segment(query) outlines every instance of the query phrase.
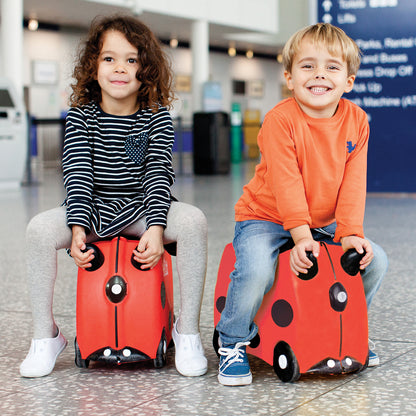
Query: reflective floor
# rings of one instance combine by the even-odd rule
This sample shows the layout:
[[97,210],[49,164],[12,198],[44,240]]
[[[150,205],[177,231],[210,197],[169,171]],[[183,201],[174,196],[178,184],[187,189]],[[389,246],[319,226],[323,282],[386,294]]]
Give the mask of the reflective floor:
[[256,357],[250,357],[253,376],[253,385],[236,388],[224,387],[217,382],[218,359],[211,345],[213,326],[213,300],[217,269],[223,248],[233,237],[233,207],[244,185],[252,175],[254,167],[252,163],[233,164],[231,174],[224,176],[194,176],[185,170],[178,178],[173,191],[178,199],[198,206],[206,213],[209,225],[209,261],[206,286],[201,317],[201,333],[209,364],[209,371],[204,377],[190,378],[182,377],[175,371],[173,351],[169,352],[167,366],[161,369],[154,369],[152,362],[112,368],[95,363],[87,369],[78,369],[74,363],[76,267],[65,252],[59,253],[59,273],[56,285],[54,308],[57,323],[70,342],[51,375],[40,379],[24,379],[19,376],[18,367],[28,351],[32,334],[30,308],[24,273],[25,246],[24,237],[26,223],[36,213],[60,204],[64,196],[60,171],[56,169],[36,169],[32,185],[12,190],[0,190],[0,283],[0,341],[0,415],[317,415],[416,415],[416,373],[414,364],[416,360],[416,274],[415,270],[416,224],[416,197],[402,195],[368,196],[365,226],[367,236],[384,247],[390,259],[390,269],[380,290],[374,300],[369,317],[371,337],[374,341],[382,364],[354,375],[331,377],[303,377],[295,383],[281,383],[270,366]]

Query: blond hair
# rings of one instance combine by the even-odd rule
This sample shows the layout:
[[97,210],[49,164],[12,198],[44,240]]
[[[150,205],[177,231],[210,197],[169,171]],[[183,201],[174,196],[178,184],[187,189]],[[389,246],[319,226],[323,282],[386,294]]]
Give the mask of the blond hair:
[[341,29],[328,23],[319,23],[304,28],[292,35],[285,45],[282,53],[283,57],[283,64],[286,71],[291,72],[293,61],[295,56],[299,51],[301,42],[306,36],[313,44],[320,45],[324,45],[328,50],[331,55],[341,55],[347,64],[348,75],[356,75],[360,65],[361,51],[355,42]]

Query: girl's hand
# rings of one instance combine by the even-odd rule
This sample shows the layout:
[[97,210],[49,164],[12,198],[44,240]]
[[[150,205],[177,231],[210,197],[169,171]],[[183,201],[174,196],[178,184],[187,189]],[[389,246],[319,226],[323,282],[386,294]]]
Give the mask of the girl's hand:
[[363,270],[369,266],[374,257],[373,251],[370,242],[367,240],[357,236],[346,236],[341,238],[341,242],[344,252],[350,249],[354,249],[361,254],[365,251],[366,252],[365,256],[361,259],[360,264],[360,269]]
[[143,265],[140,267],[145,270],[148,269],[152,269],[157,264],[164,252],[163,238],[163,234],[164,228],[161,226],[152,226],[144,232],[137,247],[133,252],[135,260]]
[[75,225],[72,228],[71,256],[73,257],[75,264],[79,267],[84,269],[90,267],[91,267],[91,262],[94,257],[93,250],[89,250],[85,252],[86,246],[86,235],[84,227]]
[[308,251],[312,252],[315,257],[318,258],[320,249],[320,244],[311,238],[304,238],[297,241],[295,245],[292,249],[290,253],[290,266],[293,272],[297,275],[301,273],[307,274],[308,270],[313,264],[308,258],[306,254],[307,250]]

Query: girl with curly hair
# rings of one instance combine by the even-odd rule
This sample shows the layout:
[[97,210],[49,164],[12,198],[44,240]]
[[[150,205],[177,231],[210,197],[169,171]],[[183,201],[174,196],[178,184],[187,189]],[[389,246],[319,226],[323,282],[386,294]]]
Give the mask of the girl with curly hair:
[[198,376],[206,373],[207,365],[199,333],[199,319],[207,262],[207,225],[205,216],[197,207],[174,200],[170,188],[174,181],[172,162],[173,128],[168,109],[172,101],[172,76],[169,63],[153,33],[136,18],[127,16],[111,16],[94,20],[75,66],[73,75],[74,81],[66,123],[63,159],[63,174],[66,198],[62,206],[36,215],[27,226],[27,272],[31,297],[34,332],[29,352],[19,368],[22,377],[39,377],[51,374],[57,358],[68,344],[55,322],[52,312],[53,294],[57,271],[57,250],[69,248],[76,265],[81,268],[89,268],[94,257],[92,250],[86,251],[86,244],[99,239],[122,235],[141,239],[134,253],[134,258],[145,269],[153,268],[162,256],[165,244],[176,243],[178,273],[181,299],[179,316],[173,327],[172,334],[176,349],[175,364],[179,373],[186,376]]

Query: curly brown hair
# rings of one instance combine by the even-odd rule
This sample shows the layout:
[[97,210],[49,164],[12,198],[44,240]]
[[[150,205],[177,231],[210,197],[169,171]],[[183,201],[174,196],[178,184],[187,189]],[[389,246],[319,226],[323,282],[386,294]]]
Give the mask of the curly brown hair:
[[99,55],[102,47],[104,33],[111,30],[121,32],[130,43],[138,49],[140,68],[136,75],[137,79],[142,83],[138,91],[138,102],[140,110],[149,107],[156,111],[159,105],[170,107],[174,98],[172,88],[172,73],[170,63],[159,42],[149,28],[139,20],[131,16],[116,15],[105,17],[97,17],[93,20],[87,37],[81,48],[74,68],[73,75],[75,82],[71,84],[72,92],[70,99],[70,106],[79,107],[93,101],[99,103],[101,99],[101,89],[96,79]]

